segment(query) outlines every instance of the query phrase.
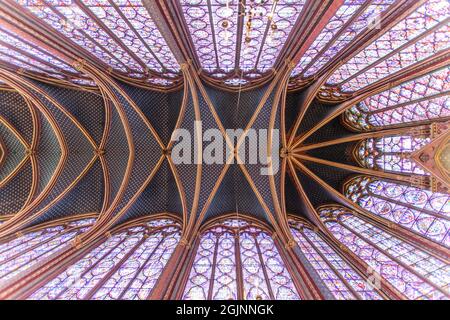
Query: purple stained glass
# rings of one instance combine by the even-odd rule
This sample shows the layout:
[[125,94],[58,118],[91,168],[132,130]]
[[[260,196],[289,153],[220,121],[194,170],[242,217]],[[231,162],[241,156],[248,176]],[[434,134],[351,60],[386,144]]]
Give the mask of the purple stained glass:
[[163,73],[165,69],[175,72],[179,72],[179,67],[158,29],[145,8],[140,1],[135,0],[125,1],[114,1],[102,0],[100,1],[91,1],[86,4],[87,8],[98,18],[115,34],[127,48],[131,50],[148,68],[159,73]]
[[290,220],[291,230],[294,237],[300,249],[324,282],[335,298],[341,300],[365,299],[370,300],[377,300],[382,298],[367,279],[363,279],[355,270],[324,241],[320,235],[307,227],[301,222]]
[[21,272],[26,270],[39,263],[65,246],[78,235],[84,232],[94,223],[95,219],[84,219],[84,220],[63,225],[51,227],[28,233],[11,241],[0,244],[0,284],[10,279]]
[[179,231],[177,230],[167,230],[166,228],[165,232],[156,232],[146,239],[120,266],[117,270],[93,295],[92,299],[97,300],[137,299],[144,300],[147,298],[165,266],[179,240],[179,233],[167,236],[166,231]]
[[[245,43],[245,33],[244,31],[243,48],[241,51],[241,62],[245,67],[241,68],[246,72],[254,68],[257,71],[263,73],[269,71],[273,66],[280,52],[287,40],[305,5],[306,0],[299,0],[295,1],[289,0],[280,0],[274,3],[269,0],[266,7],[261,10],[260,14],[266,12],[272,17],[269,24],[263,18],[261,28],[260,26],[261,22],[256,23],[258,33],[250,34],[251,40],[247,47]],[[264,28],[268,28],[268,32],[266,38],[258,32],[264,32]],[[253,54],[257,52],[260,56],[258,61],[258,56]],[[244,52],[248,58],[243,59]],[[247,64],[247,59],[252,62]],[[244,23],[248,22],[245,18]],[[256,21],[256,19],[251,22],[253,23]],[[257,51],[253,50],[254,47]]]
[[2,53],[1,54],[2,48],[0,48],[0,62],[2,62],[8,64],[14,65],[25,70],[31,71],[37,73],[43,73],[43,70],[36,67],[34,67],[26,62],[21,60],[21,59],[14,58],[9,55],[6,55]]
[[196,48],[197,54],[204,70],[208,72],[223,72],[227,73],[235,69],[235,64],[237,28],[238,13],[239,9],[237,1],[233,1],[213,0],[209,1],[203,0],[182,0],[181,3],[183,9],[183,13],[191,34],[192,39]]
[[250,232],[243,232],[240,236],[240,249],[243,279],[244,299],[249,300],[255,300],[257,297],[263,300],[271,299],[269,288],[270,284],[266,281],[263,268],[264,268],[259,256],[256,240]]
[[304,72],[313,61],[314,58],[320,54],[327,44],[333,41],[336,34],[343,28],[344,28],[347,22],[358,13],[358,10],[365,1],[357,0],[346,0],[340,7],[311,45],[302,57],[292,73],[294,77]]
[[277,250],[274,240],[266,233],[260,233],[256,236],[256,240],[260,249],[262,264],[264,264],[274,297],[277,300],[298,300],[299,298],[286,267]]
[[364,103],[368,111],[373,112],[381,110],[401,104],[406,104],[416,100],[450,91],[450,67],[446,67],[410,81],[404,83],[393,88],[374,95],[364,100]]
[[73,41],[80,46],[89,51],[102,61],[115,69],[123,72],[127,72],[128,68],[142,72],[142,69],[108,34],[96,24],[94,20],[87,15],[80,7],[71,0],[62,2],[58,1],[53,2],[49,1],[44,1],[40,4],[29,4],[25,6],[29,10],[44,22],[48,24],[59,32]]
[[0,44],[0,58],[2,61],[17,67],[43,74],[53,74],[60,72],[52,66],[43,63],[19,52],[2,45]]
[[74,294],[76,290],[74,287],[80,287],[91,279],[91,277],[87,275],[87,271],[95,266],[111,252],[120,244],[124,241],[127,233],[121,233],[115,235],[92,250],[78,261],[78,262],[70,266],[62,273],[50,281],[40,288],[29,297],[29,299],[36,300],[55,300],[60,298],[64,293],[67,297],[70,289]]
[[324,221],[326,226],[339,241],[369,265],[372,277],[380,277],[391,284],[402,294],[410,299],[448,299],[450,295],[449,290],[450,280],[448,276],[450,270],[450,266],[442,260],[429,254],[422,250],[413,246],[383,230],[355,216],[346,208],[339,206],[327,206],[319,209],[319,213]]
[[[140,1],[135,0],[93,1],[85,1],[78,3],[72,0],[61,1],[47,0],[38,2],[15,0],[20,4],[28,9],[45,23],[83,48],[87,50],[97,58],[117,71],[124,73],[135,73],[144,78],[148,69],[158,73],[178,75],[179,66],[161,34],[145,8]],[[169,85],[173,82],[165,83],[161,81],[157,85]]]
[[394,26],[348,61],[337,70],[333,74],[327,81],[327,85],[340,85],[344,91],[353,91],[358,90],[390,74],[428,57],[439,51],[448,47],[449,39],[448,26],[439,24],[450,15],[450,6],[447,0],[429,0],[408,16]]
[[351,21],[345,30],[336,38],[332,39],[324,49],[325,51],[312,62],[309,67],[305,70],[304,75],[306,77],[310,77],[319,71],[339,53],[346,47],[363,31],[372,23],[373,23],[380,19],[381,15],[388,10],[395,1],[391,0],[380,0],[376,1],[372,1],[363,11],[360,15],[356,14],[354,16],[354,20]]
[[[300,299],[291,278],[279,254],[274,241],[267,233],[243,220],[229,219],[215,225],[203,233],[200,239],[196,255],[184,293],[183,299],[191,300],[222,299],[238,299],[238,287],[242,287],[244,299],[276,299],[283,300]],[[238,275],[241,271],[242,277],[242,283],[238,284]],[[240,260],[241,270],[238,270],[237,258]]]
[[441,118],[450,117],[450,94],[432,99],[416,102],[396,108],[377,113],[370,114],[368,119],[369,123],[376,127],[379,127],[397,124],[413,122],[423,122],[428,120]]
[[96,84],[93,80],[85,79],[71,79],[71,83],[72,82],[75,84],[85,86],[96,86]]
[[341,86],[342,90],[347,92],[351,92],[373,83],[415,63],[419,62],[437,53],[445,50],[450,47],[450,25],[445,25],[429,35],[396,54],[382,61],[376,65],[366,70],[362,73],[350,80]]
[[423,175],[430,175],[426,172],[410,158],[412,153],[420,149],[431,141],[430,137],[422,136],[400,135],[402,136],[390,136],[375,138],[369,138],[361,141],[356,147],[355,154],[360,165],[364,167],[377,170],[381,170],[389,172],[394,172],[411,173]]
[[225,233],[217,240],[219,241],[216,259],[215,273],[212,296],[212,300],[225,300],[231,297],[236,298],[237,287],[236,278],[236,270],[235,253],[234,236],[229,233]]
[[32,294],[28,299],[47,299],[51,300],[60,299],[68,300],[87,299],[119,299],[128,300],[147,299],[160,275],[172,254],[180,238],[180,228],[177,223],[170,219],[159,219],[117,232],[113,236],[94,248],[56,277]]
[[[209,289],[213,266],[213,258],[217,251],[216,248],[218,239],[213,229],[203,235],[200,240],[195,259],[184,294],[183,299],[188,300],[204,300],[208,299]],[[236,292],[230,291],[230,297],[236,299]]]
[[[245,79],[229,79],[223,83],[227,85],[234,86],[248,83],[243,81],[258,78],[272,67],[298,18],[305,4],[305,0],[297,1],[281,0],[277,1],[269,0],[262,3],[247,1],[243,7],[238,0],[181,0],[181,4],[184,17],[188,26],[198,56],[203,69],[212,76],[218,79],[224,78],[233,71],[242,71]],[[238,30],[240,12],[244,14],[241,29]],[[236,51],[240,46],[239,58],[236,57]],[[242,31],[242,37],[237,39],[239,31]]]
[[354,179],[346,185],[345,195],[351,200],[359,205],[363,208],[378,216],[393,222],[422,236],[449,248],[450,246],[450,199],[449,195],[416,188],[372,178],[361,176]]
[[[54,68],[74,74],[78,74],[78,72],[69,65],[64,62],[53,56],[48,52],[44,49],[40,47],[39,48],[30,43],[23,39],[19,38],[12,33],[6,29],[0,26],[0,43],[2,47],[7,45],[15,48],[15,50],[29,54],[32,57],[41,61],[44,61]],[[11,55],[15,56],[15,52]]]
[[404,83],[395,87],[369,97],[346,111],[344,115],[347,123],[356,129],[363,130],[370,130],[371,128],[380,127],[404,123],[425,121],[450,116],[450,102],[449,98],[450,86],[450,68],[446,67]]

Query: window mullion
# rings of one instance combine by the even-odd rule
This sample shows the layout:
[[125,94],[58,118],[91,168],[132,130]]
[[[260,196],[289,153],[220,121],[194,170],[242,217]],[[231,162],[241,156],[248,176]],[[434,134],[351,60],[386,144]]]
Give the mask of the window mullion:
[[409,209],[417,211],[431,215],[437,218],[443,219],[448,221],[450,218],[444,215],[427,210],[429,209],[422,208],[418,208],[406,203],[396,200],[379,195],[367,190],[368,195],[372,196],[381,200],[408,208]]
[[[109,250],[104,254],[91,266],[81,274],[79,278],[81,279],[82,278],[89,272],[94,268],[107,256],[116,248],[124,242],[126,238],[124,237],[118,244]],[[58,300],[69,288],[69,286],[66,286],[55,298],[54,300]],[[98,245],[102,245],[104,242],[101,244]],[[79,259],[82,260],[83,258]]]
[[[411,46],[439,29],[444,26],[448,23],[449,19],[445,19],[431,28],[407,42],[402,45],[396,49],[390,52],[381,58],[365,66],[364,68],[353,74],[336,85],[340,86],[354,79],[360,75],[375,67],[386,60],[390,58],[396,54]],[[374,41],[376,42],[378,40],[378,39]]]
[[379,109],[373,110],[365,113],[368,115],[374,115],[388,111],[403,107],[417,103],[418,103],[430,100],[449,95],[450,91],[445,91],[432,95],[426,96],[416,99],[408,101],[394,105]]
[[275,300],[275,296],[274,296],[269,278],[267,272],[264,262],[264,261],[256,236],[254,236],[255,245],[257,250],[260,262],[260,265],[263,271],[264,276],[271,300]]
[[[364,12],[370,4],[371,4],[372,0],[367,0],[353,15],[341,28],[330,40],[315,56],[310,62],[304,69],[301,74],[302,77],[304,77],[304,73],[314,65],[340,37],[344,33],[348,30],[348,29]],[[327,62],[321,69],[326,65],[330,63],[330,61],[335,61],[334,58],[337,54],[330,58]]]

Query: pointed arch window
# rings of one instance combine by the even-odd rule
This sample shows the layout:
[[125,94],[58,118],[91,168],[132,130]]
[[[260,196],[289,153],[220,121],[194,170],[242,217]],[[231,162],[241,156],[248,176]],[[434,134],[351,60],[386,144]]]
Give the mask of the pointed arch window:
[[44,228],[29,232],[15,239],[0,243],[0,284],[5,281],[43,261],[52,254],[56,252],[76,237],[86,231],[95,221],[92,217],[87,219],[77,220]]
[[337,54],[343,49],[376,18],[389,8],[394,2],[394,0],[364,1],[346,0],[329,21],[325,27],[302,57],[292,73],[294,77],[299,76],[303,78],[309,77],[315,74]]
[[185,289],[183,299],[194,299],[198,300],[241,299],[251,300],[256,299],[289,300],[301,299],[291,277],[280,255],[275,241],[268,232],[255,225],[244,220],[229,219],[222,222],[218,222],[203,232],[200,237],[197,251]]
[[318,211],[326,226],[336,238],[341,243],[368,265],[368,271],[374,277],[387,282],[406,298],[411,299],[450,299],[450,280],[447,276],[450,272],[450,266],[439,257],[434,256],[378,227],[355,215],[347,208],[337,205],[319,207]]
[[431,140],[428,135],[415,135],[409,134],[407,135],[387,136],[383,137],[371,138],[366,139],[357,144],[354,151],[354,155],[358,163],[362,166],[367,168],[389,172],[411,173],[421,175],[429,175],[421,166],[416,164],[411,158],[411,154],[429,143]]
[[329,243],[321,233],[317,232],[306,223],[298,220],[290,219],[289,224],[293,235],[300,249],[324,282],[335,298],[341,300],[351,300],[355,299],[374,300],[382,299],[381,296],[370,282],[359,274]]
[[28,299],[45,300],[74,300],[83,299],[106,300],[117,299],[130,300],[147,299],[173,252],[180,238],[181,229],[178,223],[171,219],[157,219],[146,222],[136,223],[128,227],[121,228],[108,239],[91,250],[75,263],[31,295]]
[[422,236],[449,248],[450,246],[450,195],[430,191],[396,183],[365,176],[359,176],[352,179],[345,184],[344,190],[345,196],[363,208],[378,216],[393,222],[402,227],[417,233]]
[[28,40],[22,38],[7,29],[3,26],[0,26],[0,62],[4,63],[7,67],[19,68],[42,76],[46,76],[58,80],[65,80],[84,85],[95,86],[95,83],[87,78],[65,62],[55,56],[50,52],[44,48],[36,46]]
[[377,94],[373,95],[347,110],[344,114],[344,122],[354,129],[366,131],[378,128],[415,122],[421,123],[436,119],[442,119],[450,116],[450,67],[446,67],[402,84]]
[[[244,16],[244,25],[246,26],[250,23],[252,27],[250,31],[244,30],[242,37],[242,43],[240,57],[240,63],[241,69],[245,72],[250,72],[253,70],[263,73],[267,72],[273,65],[287,40],[306,4],[306,0],[289,1],[281,0],[268,0],[262,5],[262,9],[256,9],[251,20],[249,15]],[[246,2],[246,12],[251,11],[251,2]],[[260,18],[265,15],[265,19]],[[250,41],[246,42],[249,37]]]
[[241,84],[237,79],[230,78],[237,71],[242,71],[245,82],[259,78],[272,68],[296,22],[305,6],[306,0],[290,1],[281,0],[255,1],[217,0],[206,1],[188,0],[181,0],[181,5],[186,23],[188,27],[199,59],[203,69],[212,76],[220,80],[224,80],[225,85],[235,86]]
[[428,0],[413,12],[403,19],[358,53],[343,65],[337,69],[327,81],[327,85],[338,86],[343,92],[353,92],[363,88],[400,70],[431,57],[449,47],[449,31],[448,18],[450,14],[450,5],[447,0]]
[[[43,1],[39,5],[33,1],[27,2],[14,0],[38,17],[43,23],[47,24],[66,37],[90,53],[95,57],[119,73],[126,75],[132,78],[140,78],[152,83],[157,82],[162,85],[173,85],[171,78],[179,77],[179,65],[153,20],[140,0],[112,1],[75,1],[71,0],[62,2]],[[159,77],[149,77],[149,71],[154,74]]]

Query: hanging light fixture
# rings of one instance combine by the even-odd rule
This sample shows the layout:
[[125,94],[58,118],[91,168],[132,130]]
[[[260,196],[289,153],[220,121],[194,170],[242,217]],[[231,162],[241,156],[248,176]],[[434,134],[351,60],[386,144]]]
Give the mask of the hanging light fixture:
[[[247,12],[244,8],[244,13],[247,18],[245,38],[244,39],[245,43],[250,43],[252,39],[251,35],[253,24],[253,20],[258,17],[263,17],[265,11],[264,6],[269,0],[250,0],[250,7]],[[270,11],[266,15],[267,19],[270,24],[269,36],[274,36],[274,35],[278,28],[275,22],[273,22],[273,19],[277,5],[279,0],[273,0],[273,2]],[[242,1],[240,5],[243,5]]]
[[222,21],[221,26],[224,30],[223,31],[223,37],[226,44],[228,44],[231,34],[232,33],[228,30],[230,26],[230,21],[227,19],[233,15],[233,11],[230,7],[229,2],[231,0],[227,0],[226,2],[226,6],[222,15],[225,16],[225,20]]

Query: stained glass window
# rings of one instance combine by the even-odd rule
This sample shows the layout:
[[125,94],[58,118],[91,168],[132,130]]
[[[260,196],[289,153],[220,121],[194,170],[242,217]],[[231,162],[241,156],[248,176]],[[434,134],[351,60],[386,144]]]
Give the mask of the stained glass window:
[[[272,67],[289,35],[305,4],[305,0],[295,1],[281,0],[255,1],[242,2],[235,0],[182,0],[181,3],[185,20],[188,26],[198,56],[203,69],[212,76],[219,79],[230,77],[237,71],[243,71],[244,80],[251,80],[259,77]],[[234,86],[247,83],[239,82],[229,78],[224,84]]]
[[324,282],[335,298],[341,300],[358,299],[377,300],[382,298],[368,279],[365,279],[348,264],[324,239],[322,235],[314,231],[306,224],[296,220],[289,220],[292,233],[300,249]]
[[94,223],[95,219],[84,219],[65,223],[65,224],[53,226],[24,234],[24,235],[7,242],[0,243],[0,284],[3,282],[41,262],[54,253],[66,245],[78,235],[84,232]]
[[[240,65],[242,70],[250,72],[254,70],[261,72],[266,72],[272,67],[285,43],[306,2],[305,0],[289,1],[291,0],[269,0],[257,9],[252,20],[248,14],[244,19],[244,25],[247,26],[250,22],[252,26],[250,33],[244,29],[240,57]],[[251,2],[246,2],[246,11],[252,10],[251,6]]]
[[340,51],[346,47],[354,38],[382,13],[390,7],[394,0],[379,0],[375,1],[357,0],[346,0],[331,18],[325,27],[302,57],[297,65],[292,72],[292,76],[308,77],[314,75]]
[[260,299],[268,299],[287,300],[300,299],[297,291],[280,255],[273,239],[267,232],[243,220],[230,219],[211,227],[202,233],[197,251],[185,290],[183,298],[188,300],[193,299],[199,300],[212,299],[243,299],[247,300]]
[[369,130],[373,128],[412,122],[421,122],[433,119],[438,119],[446,117],[450,117],[450,67],[446,67],[426,75],[404,83],[391,89],[386,90],[378,94],[373,95],[349,109],[344,116],[347,123],[355,129],[364,130]]
[[180,225],[171,219],[160,219],[141,223],[128,228],[118,230],[108,239],[94,248],[79,260],[31,295],[28,299],[37,299],[54,300],[58,299],[67,300],[87,299],[104,300],[119,299],[130,300],[147,299],[180,239]]
[[318,209],[319,213],[324,221],[326,226],[336,238],[339,241],[360,258],[369,266],[368,270],[374,278],[381,277],[408,299],[450,299],[450,280],[448,276],[450,272],[450,266],[438,257],[432,255],[416,247],[362,219],[353,215],[351,211],[341,206],[325,206]]
[[233,70],[235,66],[237,23],[237,18],[239,9],[239,5],[237,1],[199,1],[183,0],[181,2],[185,19],[191,32],[191,36],[196,48],[197,54],[204,70],[208,72],[221,71],[227,73]]
[[409,186],[381,180],[364,176],[358,176],[346,184],[345,189],[345,195],[351,200],[359,205],[363,208],[378,216],[393,222],[422,236],[450,248],[450,196],[447,194],[438,193]]
[[418,150],[431,141],[429,137],[422,135],[415,136],[409,135],[400,135],[396,136],[390,136],[375,138],[369,138],[361,141],[356,147],[354,153],[359,164],[367,168],[389,172],[411,173],[423,175],[429,175],[425,171],[410,158],[412,152]]
[[[115,70],[133,78],[144,78],[153,83],[158,80],[163,85],[173,83],[170,79],[178,76],[179,66],[161,34],[140,0],[101,0],[76,2],[72,0],[60,1],[49,0],[36,2],[37,1],[15,0],[29,10],[44,22],[83,48],[87,50],[97,58]],[[148,77],[149,70],[160,76],[154,77]]]
[[450,45],[450,38],[449,26],[446,20],[450,15],[450,3],[446,0],[429,0],[391,28],[336,70],[326,83],[330,85],[337,86],[344,92],[352,92],[360,89],[402,69],[432,56],[438,52],[447,49]]

